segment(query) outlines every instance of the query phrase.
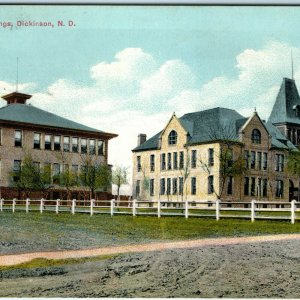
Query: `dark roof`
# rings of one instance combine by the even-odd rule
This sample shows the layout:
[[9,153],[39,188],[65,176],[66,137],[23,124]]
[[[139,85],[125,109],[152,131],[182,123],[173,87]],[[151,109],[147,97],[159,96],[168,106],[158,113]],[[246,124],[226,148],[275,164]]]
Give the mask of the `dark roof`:
[[75,122],[43,110],[38,108],[31,105],[23,104],[11,104],[0,108],[0,120],[18,122],[32,124],[36,125],[49,126],[53,127],[60,128],[85,131],[97,133],[104,133],[104,132]]
[[268,122],[275,124],[284,123],[289,123],[300,124],[300,118],[295,115],[295,109],[298,104],[300,109],[300,100],[297,88],[294,80],[286,78],[284,78],[282,83],[274,105],[272,111],[268,120]]

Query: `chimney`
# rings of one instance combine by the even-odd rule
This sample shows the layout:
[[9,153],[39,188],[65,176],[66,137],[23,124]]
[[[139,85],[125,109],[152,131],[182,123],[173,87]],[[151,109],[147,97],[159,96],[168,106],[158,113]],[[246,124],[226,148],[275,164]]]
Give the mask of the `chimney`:
[[2,96],[3,99],[6,100],[8,105],[11,104],[16,104],[14,103],[22,104],[26,104],[26,100],[30,99],[33,96],[31,95],[25,94],[17,92],[15,92]]
[[147,138],[146,134],[139,134],[138,137],[138,142],[137,146],[139,146],[144,143],[147,139]]

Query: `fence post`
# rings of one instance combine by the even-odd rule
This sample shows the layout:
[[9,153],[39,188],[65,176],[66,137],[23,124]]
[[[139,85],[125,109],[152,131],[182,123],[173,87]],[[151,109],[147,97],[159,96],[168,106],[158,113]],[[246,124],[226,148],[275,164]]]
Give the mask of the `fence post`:
[[94,199],[91,199],[90,202],[90,215],[93,216],[93,209],[94,203]]
[[14,213],[15,212],[16,200],[14,197],[12,204],[12,212]]
[[2,197],[0,200],[0,211],[3,212],[3,203],[4,199]]
[[295,222],[295,208],[296,200],[292,200],[291,203],[291,224],[294,224]]
[[30,212],[29,211],[29,198],[26,198],[26,213]]
[[133,203],[132,214],[134,216],[136,216],[136,208],[137,202],[136,204],[136,199],[133,199]]
[[76,200],[76,199],[73,199],[72,202],[72,208],[71,212],[74,216],[75,212]]
[[188,200],[186,200],[185,203],[185,217],[187,220],[188,216]]
[[157,215],[159,219],[161,216],[161,204],[160,200],[158,200],[157,209]]
[[255,204],[256,206],[255,202],[257,201],[253,200],[251,202],[251,222],[254,222],[255,220]]
[[220,219],[220,201],[218,198],[216,201],[216,220],[219,221]]
[[44,203],[43,199],[44,201],[43,197],[40,201],[40,213],[43,213],[43,201]]
[[111,199],[111,204],[110,211],[111,209],[110,213],[112,217],[114,214],[114,207],[115,199]]
[[56,214],[60,213],[59,212],[60,199],[57,199],[56,202]]

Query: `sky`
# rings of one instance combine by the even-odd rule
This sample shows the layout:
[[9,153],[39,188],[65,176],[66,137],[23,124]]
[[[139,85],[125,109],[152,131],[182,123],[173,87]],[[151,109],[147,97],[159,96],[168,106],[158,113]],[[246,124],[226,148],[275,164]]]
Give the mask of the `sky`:
[[[291,50],[293,54],[295,83],[300,85],[300,7],[226,6],[74,6],[5,5],[0,7],[0,96],[16,90],[17,66],[17,56],[19,60],[18,75],[18,90],[34,95],[28,103],[91,127],[120,135],[109,142],[109,164],[131,167],[132,149],[137,145],[137,135],[144,132],[149,138],[164,128],[174,111],[179,118],[185,113],[207,109],[219,106],[234,109],[246,117],[251,115],[255,108],[262,119],[268,119],[283,77],[291,77]],[[54,27],[17,26],[17,21],[52,22]],[[63,21],[66,26],[58,26],[58,21]],[[5,27],[6,22],[11,22],[13,27]],[[6,104],[0,99],[0,107]]]

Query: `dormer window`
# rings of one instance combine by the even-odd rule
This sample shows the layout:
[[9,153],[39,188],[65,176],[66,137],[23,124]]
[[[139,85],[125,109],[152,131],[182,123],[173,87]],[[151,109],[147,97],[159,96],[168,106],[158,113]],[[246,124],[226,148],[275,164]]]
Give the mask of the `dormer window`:
[[177,144],[177,132],[174,130],[172,130],[169,135],[168,137],[168,141],[169,145],[173,145]]
[[257,129],[253,129],[251,139],[252,139],[252,143],[255,144],[261,144],[261,134],[259,130]]
[[295,105],[294,104],[293,109],[295,113],[295,116],[298,117],[300,117],[300,105]]

